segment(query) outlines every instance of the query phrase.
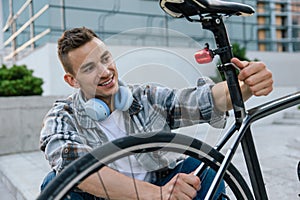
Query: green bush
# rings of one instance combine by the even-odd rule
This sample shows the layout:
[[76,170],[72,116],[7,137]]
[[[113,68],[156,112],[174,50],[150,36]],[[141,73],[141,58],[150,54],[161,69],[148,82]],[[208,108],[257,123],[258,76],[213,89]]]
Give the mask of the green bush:
[[44,81],[40,78],[33,76],[33,70],[31,70],[27,69],[26,65],[19,65],[21,66],[14,65],[10,68],[7,68],[4,64],[0,69],[0,96],[20,96],[41,95],[43,92],[42,86],[43,82]]
[[238,58],[239,60],[246,61],[251,61],[249,60],[251,59],[247,58],[246,53],[246,49],[245,47],[241,47],[238,43],[233,43],[232,46],[232,50],[234,57]]

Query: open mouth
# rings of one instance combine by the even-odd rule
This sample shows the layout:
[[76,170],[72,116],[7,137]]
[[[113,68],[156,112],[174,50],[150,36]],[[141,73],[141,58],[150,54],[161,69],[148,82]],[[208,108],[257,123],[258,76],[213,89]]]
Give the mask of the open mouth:
[[104,82],[98,84],[98,86],[106,87],[111,85],[112,83],[113,85],[114,76],[113,76],[108,80],[107,80]]

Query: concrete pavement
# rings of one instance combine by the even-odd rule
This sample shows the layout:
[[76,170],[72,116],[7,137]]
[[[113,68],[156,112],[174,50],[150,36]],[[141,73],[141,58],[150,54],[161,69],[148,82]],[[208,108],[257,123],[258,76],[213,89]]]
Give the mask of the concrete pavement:
[[[298,195],[300,192],[300,183],[297,177],[296,169],[298,161],[300,160],[300,126],[298,123],[300,119],[297,120],[293,119],[295,123],[275,123],[286,120],[275,119],[273,123],[259,123],[253,125],[253,133],[259,158],[262,168],[265,182],[269,195],[269,199],[274,200],[281,200],[300,199]],[[45,174],[49,171],[49,167],[41,152],[28,152],[30,153],[13,154],[0,157],[0,187],[1,194],[0,199],[7,200],[21,199],[28,200],[32,200],[36,198],[39,192],[39,186]],[[248,179],[244,164],[242,161],[242,154],[241,149],[239,149],[233,161],[238,168],[241,169],[242,174]],[[210,129],[212,133],[215,129]],[[214,136],[210,132],[209,136]],[[206,138],[208,141],[212,138]]]
[[[0,182],[4,183],[10,193],[5,199],[2,194],[6,194],[1,192],[0,199],[7,200],[17,199],[18,200],[34,200],[37,196],[39,192],[39,187],[42,180],[46,173],[49,172],[50,168],[44,157],[42,153],[37,151],[37,152],[22,153],[3,156],[0,157],[0,178],[1,176]],[[11,193],[14,198],[9,198]]]
[[[263,173],[265,183],[269,196],[269,200],[285,200],[300,199],[297,194],[300,194],[300,183],[297,174],[297,165],[300,160],[300,125],[272,125],[269,130],[269,126],[253,126],[253,132],[256,148]],[[242,152],[240,148],[233,162],[238,166],[243,175],[247,177],[244,163],[241,163]]]

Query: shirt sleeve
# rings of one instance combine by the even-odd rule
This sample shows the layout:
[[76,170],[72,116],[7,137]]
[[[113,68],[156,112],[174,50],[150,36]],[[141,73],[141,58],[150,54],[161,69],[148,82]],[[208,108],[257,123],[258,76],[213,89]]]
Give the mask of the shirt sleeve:
[[48,160],[50,165],[52,169],[59,173],[70,163],[80,157],[91,151],[91,147],[87,146],[84,138],[79,135],[77,130],[72,111],[68,105],[65,101],[59,101],[54,104],[54,106],[47,114],[44,119],[42,128],[40,136],[40,148],[45,154],[46,159]]
[[163,87],[158,87],[151,90],[152,95],[149,95],[155,98],[151,99],[157,107],[162,106],[166,113],[167,122],[168,122],[171,129],[174,129],[201,123],[208,123],[212,126],[216,128],[224,128],[226,124],[226,113],[219,111],[216,107],[212,95],[211,87],[212,89],[214,82],[208,78],[200,78],[198,81],[197,86],[188,88],[180,89],[171,89]]
[[216,128],[224,128],[226,124],[226,121],[227,117],[226,112],[222,112],[218,110],[215,104],[212,94],[212,88],[215,84],[211,79],[207,78],[200,78],[197,84],[197,88],[199,91],[198,103],[200,107],[201,112],[204,119],[205,120],[212,126]]

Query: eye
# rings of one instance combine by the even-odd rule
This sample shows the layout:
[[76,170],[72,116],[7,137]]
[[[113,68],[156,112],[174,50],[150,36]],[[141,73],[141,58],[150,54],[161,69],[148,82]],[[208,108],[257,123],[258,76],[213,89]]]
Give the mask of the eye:
[[83,70],[82,69],[83,73],[88,73],[92,72],[95,68],[95,65],[94,64],[90,64],[86,66],[85,66]]
[[104,64],[109,64],[111,61],[111,56],[109,55],[104,56],[101,60],[101,63]]

